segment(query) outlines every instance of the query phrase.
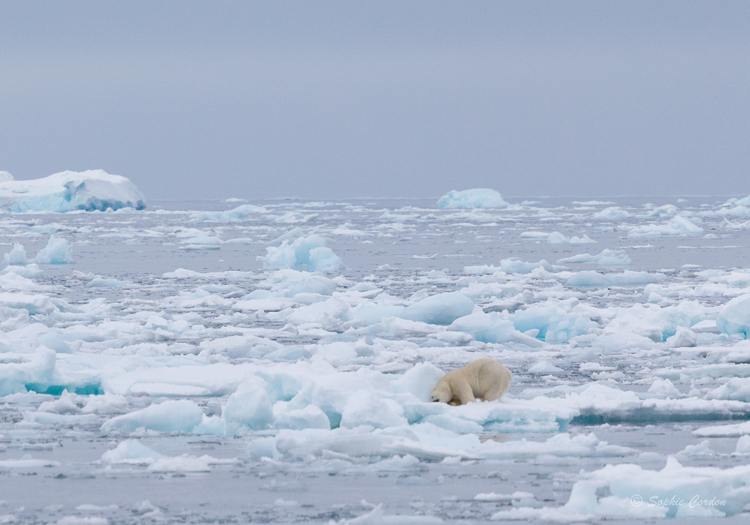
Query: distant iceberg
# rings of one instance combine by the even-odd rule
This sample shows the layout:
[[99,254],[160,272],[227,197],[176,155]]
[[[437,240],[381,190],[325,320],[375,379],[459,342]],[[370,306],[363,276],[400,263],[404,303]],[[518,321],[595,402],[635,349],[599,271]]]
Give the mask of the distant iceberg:
[[438,200],[437,204],[439,208],[503,208],[509,205],[502,197],[500,193],[491,189],[476,188],[463,191],[452,190]]
[[16,181],[9,172],[0,172],[0,209],[12,212],[65,212],[77,210],[94,211],[129,207],[141,210],[146,206],[143,195],[128,178],[117,175],[111,175],[102,170],[88,170],[81,172],[65,171],[39,179]]

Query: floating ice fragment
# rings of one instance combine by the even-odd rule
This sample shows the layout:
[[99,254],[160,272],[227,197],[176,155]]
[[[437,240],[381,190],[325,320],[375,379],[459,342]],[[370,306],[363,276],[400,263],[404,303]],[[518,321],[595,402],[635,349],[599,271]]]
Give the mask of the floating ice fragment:
[[[228,211],[218,212],[197,212],[191,214],[191,222],[222,221],[240,221],[254,214],[261,213],[267,211],[263,208],[255,205],[245,204]],[[226,202],[231,202],[227,200]]]
[[99,517],[92,517],[74,516],[70,515],[59,519],[56,523],[58,525],[109,525],[109,520],[105,518]]
[[437,204],[439,208],[504,208],[509,205],[502,197],[500,193],[491,189],[471,189],[462,191],[452,190],[438,200]]
[[401,393],[409,393],[413,395],[422,402],[431,402],[430,395],[437,382],[443,377],[444,372],[430,363],[419,363],[407,371],[397,379],[394,379],[391,383],[394,392]]
[[551,235],[549,233],[545,232],[530,230],[532,231],[526,231],[521,233],[520,236],[523,239],[533,239],[537,240],[546,239]]
[[504,272],[510,274],[516,273],[527,274],[536,269],[541,268],[549,272],[553,272],[557,269],[550,264],[546,260],[542,260],[536,263],[525,262],[517,258],[502,259],[499,266],[490,265],[474,266],[468,266],[464,267],[464,273],[468,275],[491,275],[497,272]]
[[593,214],[593,218],[597,219],[608,220],[619,220],[625,218],[631,217],[630,213],[621,209],[617,207],[607,207],[600,211]]
[[596,243],[598,242],[590,238],[585,234],[581,237],[576,236],[568,237],[559,232],[555,231],[547,235],[547,242],[551,244],[579,244]]
[[47,385],[51,382],[56,362],[56,353],[52,350],[43,346],[39,346],[36,351],[29,360],[24,360],[20,362],[0,363],[0,396],[27,391],[26,385],[36,384],[37,385]]
[[316,234],[308,237],[300,237],[291,242],[284,240],[279,247],[270,246],[266,248],[267,255],[258,257],[265,269],[287,269],[304,270],[312,272],[334,272],[345,268],[343,262],[331,249],[327,247],[324,239]]
[[109,450],[102,455],[102,460],[106,462],[113,463],[146,464],[151,464],[157,459],[165,457],[163,455],[144,445],[140,441],[131,439],[120,442],[115,449]]
[[383,398],[378,394],[364,390],[359,390],[350,397],[343,410],[340,425],[344,428],[353,428],[364,425],[368,425],[376,428],[395,427],[409,424],[404,415],[404,407],[391,399]]
[[203,412],[197,404],[188,400],[169,400],[158,404],[153,404],[143,409],[112,418],[102,425],[101,431],[107,433],[115,431],[130,433],[141,427],[150,430],[155,430],[161,432],[192,432],[195,427],[202,422]]
[[21,468],[28,468],[51,467],[60,466],[60,462],[52,460],[34,459],[28,454],[26,454],[20,459],[14,459],[0,460],[0,468],[6,468],[10,469]]
[[27,265],[28,263],[26,252],[23,245],[17,242],[13,244],[15,245],[10,252],[4,255],[4,264],[9,265]]
[[747,338],[750,333],[750,294],[744,294],[729,301],[724,307],[716,320],[716,326],[722,333],[731,334],[741,333]]
[[658,398],[665,399],[669,398],[676,399],[681,397],[681,393],[673,384],[669,379],[656,379],[649,388],[648,393],[653,395]]
[[34,260],[35,263],[40,264],[65,264],[73,262],[72,254],[72,250],[67,240],[63,238],[59,238],[51,235],[47,244],[37,255]]
[[639,286],[657,282],[664,278],[663,274],[656,274],[643,271],[639,272],[631,271],[626,271],[622,273],[616,273],[604,274],[591,270],[574,273],[565,283],[565,286],[576,288],[597,288],[615,286]]
[[667,236],[677,236],[698,235],[703,234],[704,230],[699,226],[687,218],[682,216],[675,216],[665,224],[650,224],[628,228],[628,238],[647,238]]
[[612,250],[606,249],[597,255],[581,254],[556,260],[558,264],[572,264],[595,263],[602,267],[611,267],[626,266],[631,264],[631,260],[628,255],[619,250]]
[[401,317],[408,320],[424,322],[429,324],[448,325],[457,319],[470,314],[474,308],[474,302],[466,296],[457,292],[449,292],[428,297],[404,309]]
[[554,365],[549,361],[543,360],[535,364],[528,369],[528,372],[534,374],[543,374],[558,375],[564,373],[563,369]]
[[676,332],[673,336],[667,338],[666,342],[668,346],[673,348],[692,347],[697,347],[697,338],[695,333],[687,327],[677,327]]
[[247,428],[253,430],[262,430],[268,428],[273,420],[273,414],[271,404],[266,391],[266,382],[256,376],[240,385],[227,401],[222,414],[227,426],[227,432],[231,434],[238,432],[241,428]]
[[308,428],[315,428],[330,429],[331,425],[328,417],[321,409],[314,405],[309,405],[302,409],[294,410],[289,410],[276,414],[275,408],[282,403],[278,403],[274,406],[274,427],[280,429],[291,429],[300,430]]
[[750,454],[750,435],[743,435],[739,437],[734,454],[737,455],[745,455]]

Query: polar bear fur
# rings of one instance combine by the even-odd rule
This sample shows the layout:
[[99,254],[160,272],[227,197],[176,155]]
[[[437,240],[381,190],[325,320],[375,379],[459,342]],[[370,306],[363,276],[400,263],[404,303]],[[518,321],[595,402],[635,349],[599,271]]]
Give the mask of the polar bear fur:
[[441,378],[431,394],[432,401],[446,403],[453,405],[463,405],[478,399],[489,401],[499,399],[508,388],[513,374],[500,363],[492,359],[484,358],[474,361],[460,368],[448,372]]

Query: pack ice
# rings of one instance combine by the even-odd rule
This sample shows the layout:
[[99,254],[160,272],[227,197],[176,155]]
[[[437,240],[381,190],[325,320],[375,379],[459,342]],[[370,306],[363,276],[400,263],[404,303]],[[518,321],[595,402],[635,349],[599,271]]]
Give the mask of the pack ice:
[[[269,521],[348,519],[407,522],[461,519],[547,521],[742,516],[750,498],[747,466],[750,406],[750,273],[742,264],[750,226],[723,211],[741,206],[738,201],[661,203],[537,201],[500,207],[484,193],[453,194],[440,205],[421,201],[329,203],[303,202],[212,203],[206,211],[162,203],[141,211],[142,196],[126,193],[121,178],[98,172],[52,176],[71,182],[69,198],[17,192],[5,209],[28,213],[3,215],[6,266],[0,275],[0,478],[13,498],[30,502],[13,516],[15,521],[78,519],[176,514],[179,508],[150,499],[80,501],[81,509],[36,503],[27,473],[63,484],[93,478],[111,494],[134,494],[117,483],[178,483],[185,490],[233,487],[232,483],[260,483],[250,493],[288,492],[260,513]],[[499,400],[454,407],[430,401],[430,391],[446,371],[486,357],[500,361],[514,373],[510,390]],[[340,478],[371,481],[373,504],[326,500],[346,492],[331,489]],[[53,200],[57,211],[130,207],[113,214],[49,213]],[[575,243],[594,238],[598,242],[592,256]],[[241,512],[214,510],[213,519],[229,519]]]

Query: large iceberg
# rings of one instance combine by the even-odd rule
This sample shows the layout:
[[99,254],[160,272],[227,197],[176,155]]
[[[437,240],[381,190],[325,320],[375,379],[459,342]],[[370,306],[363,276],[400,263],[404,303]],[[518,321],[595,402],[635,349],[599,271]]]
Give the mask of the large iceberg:
[[100,169],[80,172],[66,171],[54,174],[44,178],[29,180],[15,181],[9,173],[4,172],[4,177],[0,178],[0,208],[12,212],[65,212],[77,210],[94,211],[114,210],[127,207],[138,209],[144,209],[146,205],[143,195],[129,179],[122,176],[109,174]]
[[502,197],[500,193],[491,189],[476,188],[462,191],[452,190],[438,200],[437,204],[439,208],[503,208],[509,205]]

